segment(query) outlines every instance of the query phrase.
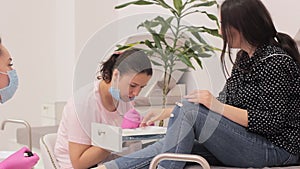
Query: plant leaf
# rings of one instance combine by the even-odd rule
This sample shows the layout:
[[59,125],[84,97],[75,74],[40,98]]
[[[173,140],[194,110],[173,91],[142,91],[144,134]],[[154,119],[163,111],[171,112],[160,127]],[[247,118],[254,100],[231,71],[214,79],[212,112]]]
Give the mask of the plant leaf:
[[190,71],[187,67],[186,69],[182,68],[184,69],[175,69],[175,70],[183,72],[190,72]]
[[220,27],[218,19],[215,15],[208,13],[205,11],[200,12],[203,13],[207,15],[209,19],[210,19],[216,22],[216,23],[219,29],[219,27]]
[[210,1],[206,2],[197,4],[191,6],[191,8],[194,8],[203,6],[207,7],[215,5],[216,4],[217,5],[219,4],[215,1]]
[[155,30],[151,30],[151,31],[147,29],[149,29],[154,28],[158,26],[159,24],[160,26],[160,23],[154,20],[148,21],[150,20],[146,20],[146,21],[142,23],[139,25],[138,25],[137,29],[141,28],[139,27],[144,27],[145,28],[150,32],[153,33],[154,31]]
[[205,58],[211,57],[212,55],[213,54],[209,54],[204,52],[199,54],[198,53],[198,57]]
[[174,6],[180,16],[181,12],[183,6],[182,5],[182,0],[173,0],[173,2]]
[[196,61],[200,68],[203,69],[202,63],[200,59],[196,56],[193,56],[193,57]]
[[163,66],[161,63],[157,62],[152,59],[151,61],[154,65],[159,66]]
[[203,27],[199,27],[202,29],[198,31],[203,32],[205,32],[217,37],[221,38],[221,34],[220,36],[218,29],[213,29],[202,26]]
[[[199,27],[191,26],[192,27],[188,27],[188,31],[191,33],[198,39],[198,35],[196,35],[196,32],[205,32],[217,37],[221,38],[221,34],[220,36],[219,31],[218,29],[214,29],[208,28],[204,26]],[[205,44],[207,44],[206,41]],[[200,34],[199,36],[201,36]],[[204,43],[203,41],[202,43]]]
[[189,59],[186,55],[178,55],[177,57],[187,66],[193,69],[195,69],[193,65]]
[[165,20],[163,17],[159,16],[157,17],[153,20],[159,21],[157,22],[161,25],[161,29],[159,33],[159,34],[164,37],[168,30],[171,29],[171,23],[174,17],[172,16],[168,18]]
[[151,33],[156,46],[157,47],[160,49],[162,49],[161,40],[160,36],[158,35],[160,34],[155,33]]
[[169,9],[174,15],[178,15],[177,11],[170,6],[165,2],[163,1],[165,0],[154,0],[157,1],[159,4],[160,5],[165,8]]
[[152,43],[155,43],[153,42],[148,41],[150,40],[145,40],[144,43],[152,52],[151,56],[153,53],[156,53],[160,55],[161,55],[160,49],[159,51],[155,46],[154,47]]
[[115,9],[120,9],[130,5],[150,5],[155,4],[155,3],[143,0],[139,0],[137,1],[130,2],[120,5],[116,6]]
[[203,39],[199,33],[200,32],[196,29],[190,28],[188,29],[190,32],[200,43],[207,44],[207,42]]
[[149,48],[151,49],[154,48],[154,47],[150,41],[149,40],[145,40],[145,45]]
[[117,45],[117,50],[115,51],[120,51],[131,48],[139,44],[144,44],[144,42],[142,41],[138,41],[140,42],[130,43],[132,44],[121,45]]

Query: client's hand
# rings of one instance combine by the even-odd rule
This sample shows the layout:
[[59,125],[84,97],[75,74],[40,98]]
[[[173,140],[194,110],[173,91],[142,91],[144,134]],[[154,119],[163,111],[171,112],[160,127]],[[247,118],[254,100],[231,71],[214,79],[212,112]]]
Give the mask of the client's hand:
[[23,148],[19,150],[10,156],[0,163],[0,168],[7,169],[25,169],[29,169],[33,168],[34,165],[38,162],[39,158],[39,156],[35,153],[31,156],[24,156],[24,153],[29,152],[31,151],[26,147],[23,147]]
[[222,114],[224,106],[224,104],[219,101],[212,95],[210,91],[206,90],[195,90],[183,97],[186,99],[190,102],[203,104],[205,106],[209,109],[211,110],[219,113]]
[[140,127],[144,127],[149,126],[154,124],[154,122],[162,120],[170,117],[171,113],[173,109],[174,108],[168,108],[164,109],[153,109],[148,113],[146,115],[143,119],[140,125]]

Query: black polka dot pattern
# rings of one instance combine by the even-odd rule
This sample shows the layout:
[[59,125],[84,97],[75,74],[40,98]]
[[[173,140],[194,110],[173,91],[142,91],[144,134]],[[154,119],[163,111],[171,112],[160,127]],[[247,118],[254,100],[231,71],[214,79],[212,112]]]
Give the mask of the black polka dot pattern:
[[268,45],[263,45],[257,49],[253,56],[250,59],[246,52],[242,52],[240,58],[236,60],[231,75],[227,80],[224,89],[220,93],[218,98],[221,102],[244,109],[248,110],[248,131],[256,133],[266,138],[276,145],[283,148],[287,151],[293,154],[300,154],[300,71],[299,67],[292,58],[285,53],[281,48]]

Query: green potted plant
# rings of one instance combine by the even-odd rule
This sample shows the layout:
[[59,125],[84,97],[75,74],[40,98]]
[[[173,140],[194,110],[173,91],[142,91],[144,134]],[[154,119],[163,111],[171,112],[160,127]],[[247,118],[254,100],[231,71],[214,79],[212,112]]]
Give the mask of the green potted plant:
[[[214,0],[173,0],[173,4],[169,4],[164,0],[136,0],[116,6],[115,9],[120,9],[132,5],[137,5],[141,6],[154,5],[159,6],[170,12],[170,16],[166,18],[158,16],[151,20],[146,20],[136,28],[145,28],[152,38],[130,44],[120,45],[117,46],[119,51],[132,47],[138,44],[147,46],[146,52],[151,56],[152,63],[157,66],[162,66],[164,73],[162,85],[162,104],[165,109],[167,95],[170,90],[170,84],[173,72],[178,71],[188,71],[189,68],[196,69],[192,62],[193,58],[201,69],[202,67],[202,63],[200,59],[212,56],[217,49],[209,44],[207,42],[203,36],[203,32],[210,36],[221,37],[218,32],[219,26],[218,18],[214,15],[206,11],[210,7],[218,7],[218,3]],[[214,23],[215,28],[209,28],[203,25],[199,26],[187,25],[183,23],[184,18],[193,14],[205,15],[208,19]],[[177,68],[174,66],[180,62],[185,64],[186,68]],[[163,126],[163,121],[161,121],[159,125]]]

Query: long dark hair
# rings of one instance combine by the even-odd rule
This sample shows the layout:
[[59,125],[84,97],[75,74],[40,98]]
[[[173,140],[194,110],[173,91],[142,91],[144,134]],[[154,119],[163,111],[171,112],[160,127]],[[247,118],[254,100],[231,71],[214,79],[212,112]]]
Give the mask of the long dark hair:
[[[281,47],[284,50],[294,59],[296,63],[300,66],[300,56],[296,42],[288,35],[284,33],[277,32],[277,31],[274,25],[270,14],[266,8],[260,0],[225,0],[221,6],[221,27],[223,39],[223,48],[221,56],[221,60],[223,68],[224,74],[226,70],[228,76],[228,74],[225,62],[225,56],[226,50],[228,46],[228,40],[231,40],[232,36],[229,30],[230,26],[238,30],[244,37],[250,45],[257,47],[264,44],[269,44]],[[229,48],[229,55],[231,62],[232,60],[231,53]],[[240,57],[240,52],[238,52],[237,58]]]
[[117,68],[120,73],[120,77],[124,74],[131,73],[144,73],[147,75],[151,76],[153,72],[152,71],[152,67],[151,62],[148,56],[142,50],[134,48],[126,50],[122,53],[116,53],[112,54],[110,58],[106,61],[101,64],[100,67],[101,67],[100,72],[101,75],[96,78],[101,79],[103,79],[106,83],[110,83],[111,82],[113,70]]

